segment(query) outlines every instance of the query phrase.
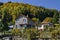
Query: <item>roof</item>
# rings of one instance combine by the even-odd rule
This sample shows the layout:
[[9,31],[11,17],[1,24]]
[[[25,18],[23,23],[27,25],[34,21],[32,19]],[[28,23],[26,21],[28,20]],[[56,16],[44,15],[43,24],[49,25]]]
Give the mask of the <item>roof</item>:
[[16,20],[17,20],[22,17],[28,17],[22,14],[19,14],[21,15],[17,17]]
[[17,20],[21,18],[21,17],[25,17],[29,20],[35,22],[30,18],[29,18],[27,14],[26,16],[22,14],[15,19]]
[[13,28],[14,25],[11,25],[7,27],[12,28]]

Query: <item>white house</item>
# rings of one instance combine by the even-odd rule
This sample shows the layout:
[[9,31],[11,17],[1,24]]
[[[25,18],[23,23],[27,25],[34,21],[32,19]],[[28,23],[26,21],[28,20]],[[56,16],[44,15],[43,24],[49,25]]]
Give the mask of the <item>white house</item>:
[[48,27],[52,27],[53,25],[53,23],[51,23],[52,19],[51,17],[46,17],[41,23],[39,28],[37,29],[45,29],[48,25]]
[[54,25],[52,23],[48,22],[43,22],[39,25],[41,26],[38,26],[38,30],[42,30],[46,29],[47,25],[48,27],[52,27]]
[[21,28],[25,28],[28,27],[26,28],[33,27],[34,27],[34,22],[27,16],[21,14],[16,20],[15,23],[14,28],[21,29]]
[[44,28],[43,24],[42,26],[38,26],[38,30],[43,30]]
[[41,25],[42,27],[42,25],[45,26],[52,26],[52,23],[50,22],[42,22]]

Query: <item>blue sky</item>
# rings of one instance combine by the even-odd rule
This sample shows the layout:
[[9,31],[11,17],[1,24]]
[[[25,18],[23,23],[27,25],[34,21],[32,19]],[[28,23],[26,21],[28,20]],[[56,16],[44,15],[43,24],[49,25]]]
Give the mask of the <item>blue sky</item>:
[[10,1],[15,2],[19,2],[31,4],[31,5],[42,6],[46,8],[47,8],[51,9],[49,8],[60,10],[60,0],[0,0],[0,2],[6,2]]

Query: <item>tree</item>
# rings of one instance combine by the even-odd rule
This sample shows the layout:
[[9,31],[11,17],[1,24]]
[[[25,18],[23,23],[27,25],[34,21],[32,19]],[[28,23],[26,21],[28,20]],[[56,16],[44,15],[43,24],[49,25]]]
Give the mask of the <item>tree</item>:
[[37,34],[38,36],[37,29],[33,28],[28,28],[30,29],[26,29],[23,35],[24,35],[29,39],[27,40],[31,40],[31,38],[36,38]]
[[7,11],[4,10],[3,13],[5,14],[2,14],[2,25],[3,23],[2,29],[3,27],[2,31],[8,30],[9,29],[8,26],[8,18]]
[[55,24],[58,23],[58,16],[59,16],[58,12],[54,11],[53,20],[52,22]]
[[0,6],[3,5],[2,1],[1,3],[0,1]]

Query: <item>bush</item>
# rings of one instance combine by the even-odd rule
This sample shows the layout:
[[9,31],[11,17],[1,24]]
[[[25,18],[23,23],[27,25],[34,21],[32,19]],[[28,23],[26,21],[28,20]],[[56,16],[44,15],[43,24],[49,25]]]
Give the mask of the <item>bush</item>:
[[11,31],[12,35],[21,35],[21,33],[20,29],[12,29]]

